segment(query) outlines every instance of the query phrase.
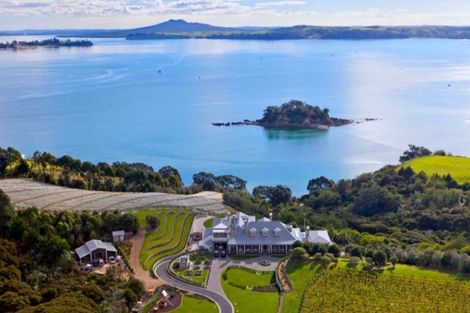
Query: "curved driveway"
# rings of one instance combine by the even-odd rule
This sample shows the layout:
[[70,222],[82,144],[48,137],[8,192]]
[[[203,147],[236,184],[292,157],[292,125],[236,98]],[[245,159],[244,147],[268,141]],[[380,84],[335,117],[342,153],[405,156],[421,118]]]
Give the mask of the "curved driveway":
[[174,278],[167,273],[168,266],[172,260],[167,258],[161,260],[154,265],[153,270],[155,275],[164,281],[172,286],[182,290],[203,296],[210,299],[216,303],[219,309],[219,313],[234,313],[234,309],[230,301],[224,296],[216,292],[207,289],[183,282]]

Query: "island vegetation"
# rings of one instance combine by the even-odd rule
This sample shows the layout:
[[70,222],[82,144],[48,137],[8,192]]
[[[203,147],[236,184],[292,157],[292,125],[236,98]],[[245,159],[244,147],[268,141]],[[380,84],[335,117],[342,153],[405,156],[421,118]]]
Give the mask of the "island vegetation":
[[10,42],[0,43],[0,50],[12,49],[16,50],[23,49],[27,49],[39,47],[53,48],[68,47],[89,47],[94,46],[92,42],[88,40],[69,40],[71,39],[64,40],[60,40],[56,38],[41,40],[27,41],[17,41],[15,40]]
[[[254,121],[246,120],[239,122],[235,122],[213,123],[214,126],[226,126],[249,125],[255,125],[273,129],[295,130],[298,129],[317,129],[326,130],[331,127],[348,125],[354,123],[360,123],[357,121],[340,118],[330,117],[328,108],[322,108],[310,105],[302,101],[296,100],[291,100],[279,106],[268,106],[264,111],[262,118]],[[376,119],[367,118],[363,121],[370,121]]]

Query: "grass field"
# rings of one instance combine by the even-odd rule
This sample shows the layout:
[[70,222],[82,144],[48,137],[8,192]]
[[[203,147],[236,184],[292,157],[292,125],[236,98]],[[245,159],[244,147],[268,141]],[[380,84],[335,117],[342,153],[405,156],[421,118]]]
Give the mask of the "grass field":
[[287,272],[292,285],[290,292],[286,293],[284,297],[283,309],[282,313],[298,313],[300,309],[302,297],[307,287],[313,276],[317,271],[319,269],[319,265],[313,264],[310,262],[289,262],[287,268]]
[[311,284],[306,290],[305,298],[302,304],[301,313],[320,312],[352,312],[377,312],[400,313],[404,312],[423,313],[433,312],[446,313],[459,313],[470,312],[470,286],[459,282],[402,275],[375,275],[356,270],[347,270],[341,268],[315,274]]
[[277,311],[279,296],[277,292],[261,292],[253,291],[249,288],[244,289],[230,285],[230,282],[240,285],[255,286],[267,286],[271,285],[272,272],[268,272],[260,274],[248,272],[242,269],[230,268],[226,270],[227,279],[222,279],[222,285],[224,290],[234,307],[236,313],[249,313],[253,312],[262,313],[276,313]]
[[441,176],[449,174],[458,182],[461,183],[470,182],[470,158],[462,157],[438,156],[430,156],[428,157],[424,157],[412,160],[403,164],[404,167],[408,166],[412,168],[415,172],[423,172],[430,176],[434,174],[441,175]]
[[187,295],[183,297],[181,305],[176,309],[171,312],[180,313],[191,313],[195,312],[214,313],[218,313],[219,311],[217,305],[211,301],[201,297],[187,296]]

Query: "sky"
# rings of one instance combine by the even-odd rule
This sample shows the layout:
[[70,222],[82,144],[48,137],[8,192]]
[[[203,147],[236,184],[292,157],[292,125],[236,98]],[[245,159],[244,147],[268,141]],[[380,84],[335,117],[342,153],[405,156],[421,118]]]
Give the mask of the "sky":
[[129,28],[155,24],[173,18],[179,18],[194,22],[201,22],[224,26],[283,26],[304,24],[315,25],[470,25],[470,0],[302,0],[133,0],[0,0],[0,29],[5,30],[31,29],[86,28]]

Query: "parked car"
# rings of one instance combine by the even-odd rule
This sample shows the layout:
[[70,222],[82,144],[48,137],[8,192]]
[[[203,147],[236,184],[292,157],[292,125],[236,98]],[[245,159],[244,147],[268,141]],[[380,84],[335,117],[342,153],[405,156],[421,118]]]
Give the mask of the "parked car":
[[216,258],[220,257],[219,256],[219,252],[220,251],[216,250],[213,252],[213,256]]
[[103,259],[101,257],[98,261],[98,263],[99,267],[100,267],[104,266],[105,263]]
[[226,257],[226,251],[225,250],[221,250],[220,253],[221,257],[224,258]]
[[110,258],[109,256],[109,262],[112,264],[114,264],[116,261],[115,257],[111,256]]
[[82,270],[85,272],[91,272],[93,268],[92,264],[88,264],[90,263],[87,264],[82,267]]

